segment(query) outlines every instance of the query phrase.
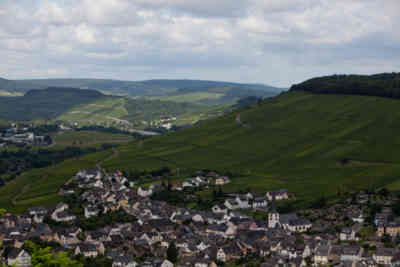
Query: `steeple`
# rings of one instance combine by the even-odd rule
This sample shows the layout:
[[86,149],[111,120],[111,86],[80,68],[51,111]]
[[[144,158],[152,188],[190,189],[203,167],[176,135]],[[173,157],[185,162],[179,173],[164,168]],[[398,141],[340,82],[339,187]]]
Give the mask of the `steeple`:
[[279,227],[279,214],[277,211],[275,201],[275,196],[274,194],[271,202],[270,209],[268,215],[268,227],[271,228],[276,228],[278,225]]

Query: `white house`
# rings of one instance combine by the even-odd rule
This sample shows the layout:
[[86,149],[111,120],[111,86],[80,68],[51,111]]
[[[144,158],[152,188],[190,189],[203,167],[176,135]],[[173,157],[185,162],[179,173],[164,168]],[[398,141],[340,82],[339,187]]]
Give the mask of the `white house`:
[[230,183],[230,179],[226,176],[221,176],[223,177],[217,177],[215,180],[215,184],[218,185],[224,185]]
[[216,214],[221,213],[225,214],[229,211],[228,210],[225,206],[218,205],[214,205],[212,208],[213,213],[218,213]]
[[224,204],[228,209],[233,210],[240,208],[239,203],[234,199],[229,199],[225,200]]
[[11,250],[7,258],[7,262],[8,266],[14,266],[27,267],[31,266],[31,258],[30,254],[26,251],[22,249],[18,248],[15,248]]
[[219,248],[217,252],[217,253],[216,257],[218,261],[225,262],[226,262],[226,255],[223,249],[221,248]]
[[252,199],[251,204],[252,208],[262,208],[267,207],[268,203],[267,198],[265,197],[260,197]]
[[89,206],[90,207],[85,207],[84,210],[84,214],[85,218],[89,218],[91,217],[98,216],[98,215],[100,211],[100,210],[95,207]]
[[239,208],[242,209],[246,209],[250,207],[249,203],[249,199],[248,201],[247,197],[239,196],[238,195],[235,199],[238,204]]
[[147,189],[142,187],[139,187],[137,193],[139,196],[144,197],[150,197],[153,193],[152,189],[151,188]]
[[273,199],[278,200],[284,200],[289,199],[288,191],[286,189],[282,189],[278,191],[270,191],[266,193],[266,196],[269,201],[272,201]]
[[339,239],[342,241],[357,241],[358,239],[355,232],[352,228],[343,228],[339,235]]

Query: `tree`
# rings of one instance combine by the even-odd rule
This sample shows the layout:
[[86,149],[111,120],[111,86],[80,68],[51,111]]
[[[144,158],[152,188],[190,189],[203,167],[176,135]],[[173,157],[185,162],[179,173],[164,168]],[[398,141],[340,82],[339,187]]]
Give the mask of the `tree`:
[[218,192],[218,197],[222,197],[224,193],[223,194],[222,187],[223,186],[219,185]]
[[68,254],[64,252],[60,252],[55,255],[50,247],[44,248],[40,248],[32,242],[26,240],[26,244],[28,249],[32,256],[32,267],[42,267],[46,266],[59,267],[83,267],[83,265],[72,259],[68,257]]
[[173,263],[176,263],[178,260],[179,252],[174,242],[171,242],[167,250],[167,259]]
[[213,199],[214,201],[218,198],[218,194],[216,190],[215,189],[214,187],[213,192]]

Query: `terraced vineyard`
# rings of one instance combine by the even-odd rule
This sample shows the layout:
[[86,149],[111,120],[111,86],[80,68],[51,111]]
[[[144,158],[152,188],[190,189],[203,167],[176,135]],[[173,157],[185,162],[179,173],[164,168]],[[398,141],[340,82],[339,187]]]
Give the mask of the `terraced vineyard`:
[[[369,96],[337,95],[323,95],[300,92],[289,92],[272,99],[268,99],[257,105],[213,120],[205,121],[197,126],[176,133],[153,137],[138,144],[134,142],[118,148],[118,155],[105,161],[102,165],[109,169],[149,170],[167,166],[175,169],[179,168],[182,178],[196,169],[214,169],[221,172],[228,171],[238,174],[229,185],[224,186],[224,191],[235,191],[248,188],[257,191],[285,188],[296,194],[299,203],[306,204],[321,196],[332,197],[339,192],[386,186],[390,189],[398,190],[400,179],[400,131],[400,100]],[[5,205],[9,204],[10,194],[15,195],[27,183],[39,182],[33,187],[27,189],[15,209],[21,210],[31,204],[42,204],[55,199],[54,191],[79,168],[95,166],[95,159],[108,157],[103,153],[64,163],[60,165],[26,174],[13,185],[0,189],[0,204]],[[240,124],[237,119],[240,113]]]

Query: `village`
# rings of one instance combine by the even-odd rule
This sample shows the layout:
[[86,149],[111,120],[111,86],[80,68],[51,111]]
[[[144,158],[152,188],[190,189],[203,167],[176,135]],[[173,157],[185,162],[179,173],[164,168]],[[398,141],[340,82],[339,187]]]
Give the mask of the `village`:
[[[203,186],[220,187],[231,182],[229,177],[220,175],[214,172],[202,173],[187,179],[179,185],[154,184],[148,187],[138,186],[131,182],[119,171],[108,173],[100,168],[80,171],[65,184],[59,193],[65,199],[54,208],[34,207],[19,216],[6,212],[0,218],[0,236],[3,261],[7,266],[31,266],[31,254],[23,247],[27,240],[45,242],[73,255],[89,258],[105,257],[111,261],[113,267],[188,266],[202,267],[217,266],[400,266],[399,244],[400,224],[398,198],[383,190],[376,192],[361,192],[342,196],[341,201],[331,205],[320,202],[321,206],[290,213],[280,212],[279,204],[296,197],[285,189],[258,194],[250,192],[224,194],[223,199],[209,210],[190,209],[153,199],[159,192],[170,191],[183,192],[189,188]],[[254,218],[244,211],[256,211],[265,213],[264,218]],[[171,251],[175,252],[176,256],[171,258]]]
[[51,145],[53,141],[51,137],[47,135],[39,135],[34,132],[35,129],[27,125],[20,125],[12,124],[12,127],[3,131],[0,131],[0,147],[6,147],[12,145],[20,147],[29,146],[47,146]]

